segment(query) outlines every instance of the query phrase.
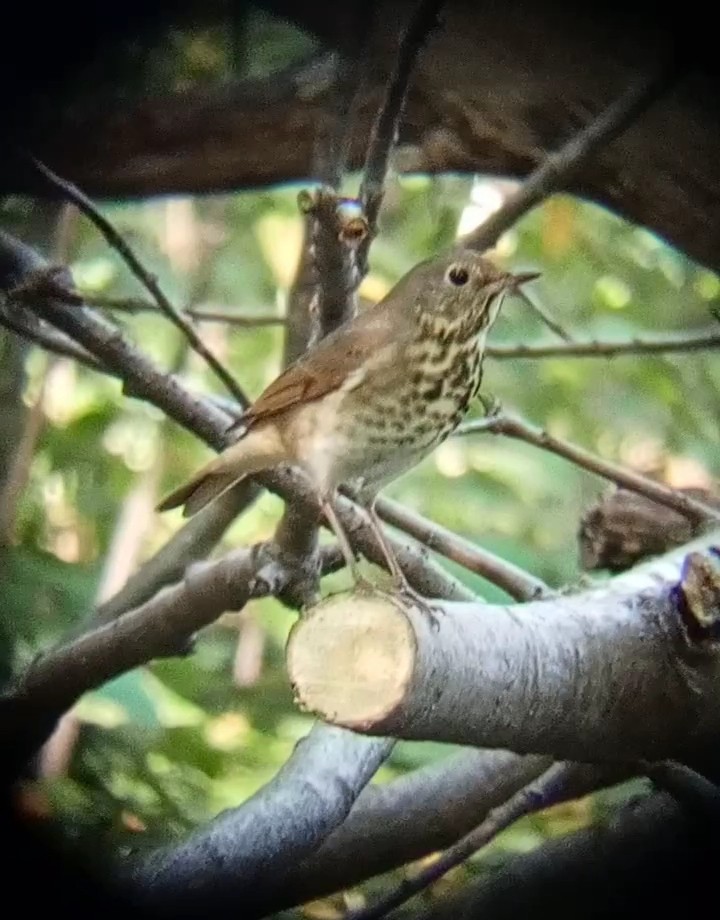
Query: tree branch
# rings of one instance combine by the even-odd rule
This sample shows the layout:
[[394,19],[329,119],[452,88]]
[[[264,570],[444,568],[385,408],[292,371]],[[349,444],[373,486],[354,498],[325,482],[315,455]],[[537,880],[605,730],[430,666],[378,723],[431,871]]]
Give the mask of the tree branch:
[[638,473],[609,462],[580,447],[556,437],[521,420],[503,414],[499,414],[463,425],[457,431],[458,436],[483,432],[489,432],[521,440],[570,460],[574,464],[626,488],[639,493],[688,517],[698,519],[720,520],[720,510],[670,487],[654,481]]
[[650,338],[636,337],[628,341],[618,342],[599,341],[553,343],[534,345],[507,345],[499,344],[486,346],[486,355],[496,360],[521,359],[533,360],[558,357],[565,358],[609,358],[617,356],[641,354],[662,354],[674,352],[689,352],[720,349],[720,334],[715,326],[707,329],[691,333],[674,333]]
[[139,568],[116,594],[96,608],[91,623],[98,625],[109,622],[148,600],[161,588],[182,578],[189,564],[206,557],[241,511],[250,505],[259,492],[250,481],[242,481],[229,490],[216,501],[193,517],[165,543],[161,549]]
[[655,102],[675,86],[679,79],[687,72],[688,62],[672,56],[655,74],[640,81],[629,89],[583,129],[572,137],[560,150],[547,156],[514,194],[480,226],[460,240],[460,245],[481,251],[491,248],[503,233],[515,224],[517,220],[550,195],[566,187],[569,180],[585,161],[610,143],[624,131]]
[[[649,29],[640,4],[596,5],[588,15],[568,17],[527,0],[516,0],[512,17],[504,5],[448,4],[443,28],[429,55],[421,57],[401,128],[398,170],[427,173],[460,172],[522,177],[535,167],[546,149],[555,149],[574,132],[580,112],[598,112],[659,58],[668,34],[663,28]],[[262,79],[208,86],[206,82],[164,94],[146,83],[139,96],[120,89],[112,107],[104,104],[95,87],[79,80],[74,94],[57,75],[58,69],[79,63],[73,56],[55,49],[56,65],[45,63],[48,79],[39,97],[44,105],[22,104],[22,84],[12,94],[36,154],[93,196],[118,199],[173,194],[198,194],[307,181],[313,174],[314,138],[334,99],[328,52],[316,53]],[[718,217],[708,203],[714,200],[720,176],[712,153],[717,144],[715,120],[708,116],[708,101],[717,97],[718,76],[699,59],[691,78],[614,143],[582,166],[568,190],[605,205],[664,237],[696,259],[717,270]],[[397,52],[393,38],[407,22],[407,0],[384,1],[382,45],[370,65],[359,102],[348,166],[361,169],[372,124],[384,92],[383,81]],[[278,9],[303,30],[320,35],[326,49],[346,46],[349,32],[337,15],[334,0],[302,5],[283,1]],[[44,184],[18,158],[5,157],[2,170],[3,194],[35,194]],[[74,36],[65,16],[59,50]],[[116,32],[104,31],[98,53],[116,40]],[[673,137],[673,144],[657,144],[658,137]],[[39,68],[28,66],[31,83]]]
[[361,793],[350,814],[317,851],[298,864],[289,864],[273,881],[253,892],[249,900],[242,900],[246,913],[263,916],[352,886],[370,877],[392,869],[453,843],[473,826],[480,817],[499,805],[546,769],[550,761],[540,757],[521,757],[505,751],[464,750],[386,783],[370,785]]
[[141,903],[174,916],[195,916],[205,912],[207,904],[235,899],[285,870],[287,866],[311,854],[343,822],[361,791],[392,749],[393,741],[385,739],[363,739],[333,727],[316,724],[308,736],[300,741],[293,754],[272,780],[242,806],[225,812],[207,826],[177,846],[158,851],[136,869],[129,882],[137,885]]
[[247,400],[237,383],[229,372],[223,365],[208,349],[189,321],[176,309],[165,295],[159,285],[157,279],[146,270],[131,248],[110,222],[97,208],[83,192],[74,185],[56,174],[36,158],[31,157],[32,162],[45,179],[84,214],[88,217],[105,238],[110,246],[115,249],[135,276],[154,298],[159,310],[184,334],[190,345],[204,360],[239,403],[243,406],[247,405]]
[[632,799],[627,805],[615,810],[611,820],[596,822],[593,826],[547,841],[529,853],[510,859],[454,896],[438,901],[417,915],[424,920],[470,920],[474,918],[508,918],[522,916],[530,903],[536,916],[570,920],[580,917],[629,919],[644,915],[649,904],[663,904],[662,912],[702,916],[708,902],[715,896],[715,860],[716,822],[696,818],[663,793]]
[[558,759],[586,762],[672,758],[682,760],[711,742],[720,727],[720,703],[714,690],[720,674],[720,652],[712,635],[719,615],[720,577],[697,605],[684,605],[688,595],[700,600],[688,571],[688,559],[696,567],[715,553],[710,548],[720,537],[717,533],[591,590],[510,607],[477,603],[441,604],[435,624],[421,612],[388,595],[335,596],[322,602],[293,628],[287,651],[288,670],[300,704],[331,722],[363,732],[416,740],[432,740],[552,755]]
[[183,581],[161,591],[139,607],[114,620],[92,628],[79,637],[39,658],[17,682],[2,703],[2,734],[20,734],[25,730],[42,735],[48,724],[66,710],[85,692],[101,685],[112,678],[154,658],[179,654],[188,638],[196,631],[214,621],[222,612],[242,608],[248,599],[280,592],[292,575],[279,561],[271,545],[261,544],[253,547],[239,549],[216,561],[196,563],[187,569]]
[[438,15],[444,0],[419,0],[412,13],[398,49],[396,62],[386,88],[385,97],[372,127],[364,164],[359,196],[361,207],[368,224],[368,234],[361,242],[358,252],[359,273],[362,278],[367,271],[367,262],[370,246],[377,232],[378,218],[382,203],[391,154],[396,144],[410,81],[418,58],[431,33],[438,25]]
[[[119,330],[103,317],[85,307],[70,306],[45,292],[36,296],[32,308],[48,322],[78,342],[113,374],[121,379],[126,393],[151,402],[180,424],[190,429],[213,447],[220,448],[229,442],[225,432],[233,419],[229,414],[217,408],[209,401],[191,394],[176,376],[161,373],[154,364],[128,342]],[[10,295],[13,287],[23,282],[28,289],[36,278],[42,279],[47,273],[48,263],[32,249],[0,230],[0,284]]]
[[64,357],[68,357],[93,370],[103,373],[104,369],[87,350],[76,344],[72,339],[65,335],[57,332],[47,324],[40,322],[33,314],[29,317],[23,316],[21,310],[16,310],[14,315],[4,309],[0,309],[0,324],[18,336],[40,347],[46,351]]
[[[247,315],[235,309],[205,304],[199,307],[186,307],[181,313],[197,322],[224,323],[241,328],[254,328],[272,325],[285,325],[286,321],[285,317],[270,312]],[[156,304],[141,298],[119,298],[83,293],[84,302],[88,305],[123,313],[135,314],[146,312],[159,312]]]
[[439,553],[456,563],[481,576],[502,589],[511,597],[517,600],[527,600],[545,596],[552,593],[544,582],[511,563],[467,541],[439,525],[429,521],[391,500],[380,498],[375,505],[381,518],[419,541],[429,549]]
[[403,881],[372,905],[347,913],[347,920],[379,920],[440,879],[449,871],[462,863],[493,840],[497,835],[524,816],[568,798],[567,789],[573,786],[577,771],[584,768],[560,763],[550,766],[545,772],[489,813],[482,823],[442,854],[438,859]]

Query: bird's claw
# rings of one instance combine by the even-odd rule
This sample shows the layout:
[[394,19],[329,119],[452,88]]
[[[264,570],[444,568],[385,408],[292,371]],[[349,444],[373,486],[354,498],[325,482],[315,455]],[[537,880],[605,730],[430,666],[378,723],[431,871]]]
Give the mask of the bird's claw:
[[410,601],[428,621],[431,628],[435,633],[440,629],[440,621],[437,615],[441,610],[434,608],[428,599],[419,594],[407,581],[403,580],[403,582],[397,586],[399,594],[405,599]]

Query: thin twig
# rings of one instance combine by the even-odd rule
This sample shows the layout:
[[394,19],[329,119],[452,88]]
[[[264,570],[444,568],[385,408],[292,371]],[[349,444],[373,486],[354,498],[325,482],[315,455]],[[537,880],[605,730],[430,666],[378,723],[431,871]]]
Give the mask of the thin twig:
[[528,600],[548,596],[551,592],[547,585],[539,578],[458,536],[440,525],[432,523],[421,516],[388,499],[380,498],[376,504],[377,513],[385,521],[418,540],[425,546],[488,580],[517,600]]
[[177,328],[181,330],[194,350],[203,358],[232,395],[243,405],[247,405],[247,400],[242,390],[229,372],[217,358],[208,349],[189,321],[172,304],[163,292],[154,276],[146,270],[131,248],[108,219],[104,217],[88,197],[72,183],[60,177],[35,157],[29,157],[34,165],[50,184],[62,192],[65,198],[77,206],[80,211],[87,216],[102,234],[110,246],[118,252],[135,276],[154,298],[159,308]]
[[503,804],[490,812],[482,823],[448,849],[436,860],[413,877],[406,879],[376,904],[347,913],[344,920],[379,920],[440,879],[449,871],[462,863],[488,844],[501,832],[521,818],[549,806],[563,798],[566,789],[578,768],[572,764],[557,763],[545,771],[535,780],[520,790]]
[[[187,308],[179,312],[183,315],[199,322],[213,322],[224,323],[240,327],[253,328],[274,325],[284,325],[286,321],[285,317],[270,313],[246,315],[234,310],[205,306],[207,307]],[[145,312],[159,312],[155,303],[139,298],[117,298],[88,294],[83,294],[84,302],[89,305],[118,312],[134,314]]]
[[717,822],[720,818],[720,788],[704,776],[687,766],[675,761],[664,761],[653,763],[647,763],[642,768],[644,773],[658,789],[668,792],[675,799],[704,820]]
[[419,0],[401,41],[394,69],[388,83],[384,102],[374,122],[366,155],[359,197],[369,229],[368,235],[362,242],[358,250],[358,264],[361,276],[366,273],[369,248],[376,233],[378,216],[383,198],[390,157],[396,142],[410,80],[418,58],[430,34],[438,26],[438,15],[444,0]]
[[199,322],[225,323],[236,327],[247,328],[255,328],[286,324],[285,317],[271,314],[260,314],[253,316],[245,316],[229,311],[204,308],[186,310],[187,315]]
[[554,333],[566,343],[570,343],[574,340],[571,335],[550,315],[542,305],[532,298],[519,286],[514,293],[537,315],[544,325]]
[[616,356],[639,354],[660,354],[674,352],[687,352],[720,349],[720,334],[715,327],[687,334],[669,334],[652,338],[637,337],[623,342],[600,341],[555,343],[544,345],[487,345],[486,354],[496,360],[515,359],[519,358],[532,360],[558,357],[567,358],[608,358]]
[[556,437],[519,419],[500,414],[462,425],[456,434],[463,435],[485,432],[503,435],[524,441],[542,449],[566,458],[578,466],[628,489],[639,493],[682,514],[692,518],[720,520],[720,510],[660,483],[656,482],[641,474],[609,462],[576,445]]
[[555,153],[548,154],[517,191],[506,199],[503,205],[478,227],[460,240],[458,245],[482,251],[492,247],[503,233],[516,223],[518,219],[551,194],[565,187],[568,180],[584,161],[620,135],[647,109],[673,87],[686,71],[686,63],[673,57],[657,73],[632,86],[582,130],[577,133]]

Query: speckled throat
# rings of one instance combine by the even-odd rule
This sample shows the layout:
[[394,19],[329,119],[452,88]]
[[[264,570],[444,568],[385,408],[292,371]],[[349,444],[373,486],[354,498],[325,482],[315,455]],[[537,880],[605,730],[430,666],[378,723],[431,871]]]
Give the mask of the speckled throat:
[[419,318],[416,336],[404,349],[394,367],[374,378],[347,396],[342,408],[340,428],[348,446],[344,449],[342,478],[367,498],[427,455],[457,427],[479,389],[482,377],[482,364],[488,323],[467,314],[452,319],[428,313]]

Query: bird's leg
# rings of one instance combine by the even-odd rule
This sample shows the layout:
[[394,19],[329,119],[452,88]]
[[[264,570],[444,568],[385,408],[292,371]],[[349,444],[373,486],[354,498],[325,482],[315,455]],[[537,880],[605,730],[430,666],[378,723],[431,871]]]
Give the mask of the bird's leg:
[[412,590],[392,548],[389,543],[384,533],[382,523],[375,509],[373,500],[366,508],[369,518],[370,527],[380,547],[390,573],[393,579],[396,588],[400,591],[406,590],[411,592]]
[[367,506],[370,525],[385,558],[390,573],[392,577],[397,591],[412,600],[419,609],[428,616],[434,628],[439,625],[432,605],[410,585],[384,532],[382,522],[375,509],[374,499]]
[[344,528],[338,517],[331,498],[324,495],[321,499],[321,509],[329,525],[336,537],[342,554],[354,581],[357,586],[367,586],[367,580],[359,570],[357,558],[351,546]]

